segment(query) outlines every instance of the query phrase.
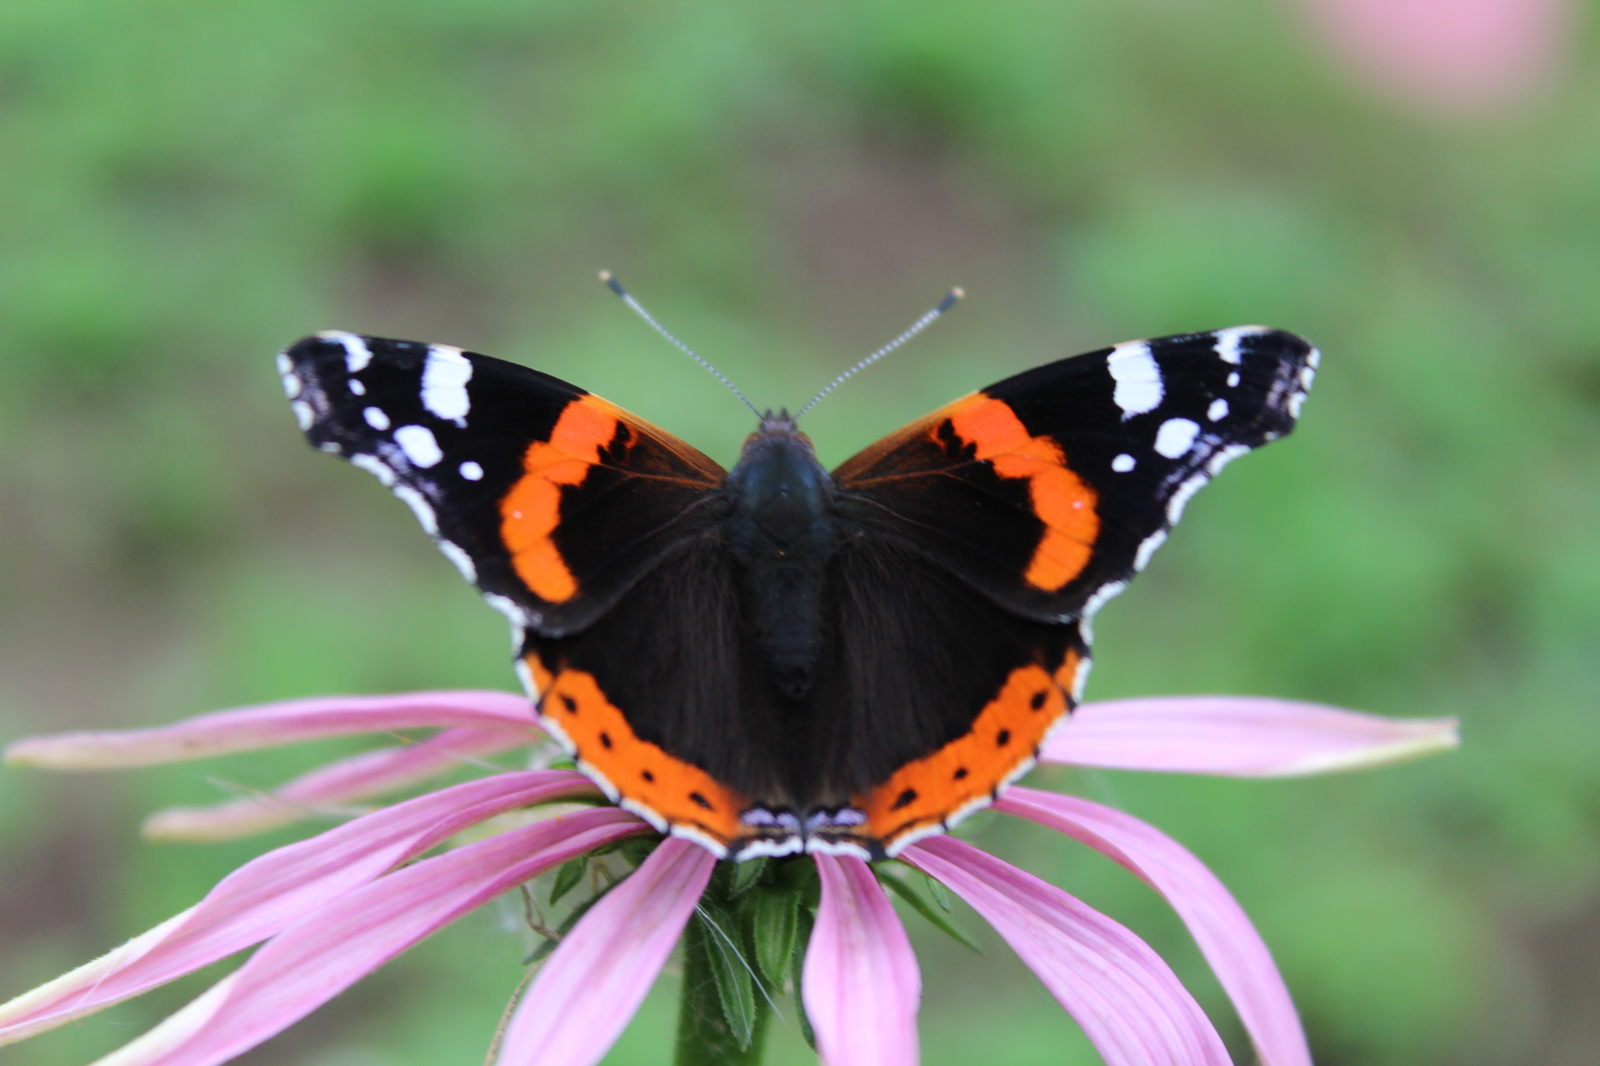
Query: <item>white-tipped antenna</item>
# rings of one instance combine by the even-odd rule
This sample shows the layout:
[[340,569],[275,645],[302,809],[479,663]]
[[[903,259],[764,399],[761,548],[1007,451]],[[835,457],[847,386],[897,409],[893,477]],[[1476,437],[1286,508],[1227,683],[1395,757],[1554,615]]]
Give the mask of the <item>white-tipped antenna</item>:
[[950,309],[960,299],[964,297],[964,291],[956,286],[936,306],[921,317],[910,327],[891,341],[837,377],[817,394],[793,416],[796,421],[814,407],[818,402],[848,379],[906,343]]
[[727,387],[760,419],[763,415],[734,384],[711,364],[687,346],[667,330],[628,293],[617,278],[609,270],[601,270],[598,277],[628,306],[671,343],[710,372]]

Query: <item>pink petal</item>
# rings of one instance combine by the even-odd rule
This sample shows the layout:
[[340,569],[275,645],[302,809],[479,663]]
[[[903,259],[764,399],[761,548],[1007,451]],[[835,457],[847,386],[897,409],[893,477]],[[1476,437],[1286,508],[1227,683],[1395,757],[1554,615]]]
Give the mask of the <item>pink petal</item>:
[[1184,921],[1234,1003],[1264,1066],[1311,1066],[1311,1057],[1293,1002],[1264,942],[1232,895],[1199,860],[1175,841],[1140,820],[1083,799],[1014,786],[995,805],[997,810],[1027,818],[1068,835],[1106,854],[1154,887],[1168,900]]
[[934,836],[909,847],[900,857],[951,888],[992,924],[1079,1024],[1109,1066],[1221,1066],[1231,1061],[1211,1022],[1160,957],[1130,931],[1052,885],[960,841]]
[[376,812],[310,839],[269,852],[229,875],[195,907],[105,956],[0,1006],[0,1044],[10,1043],[76,1019],[188,973],[260,941],[461,831],[504,811],[595,790],[582,775],[569,771],[531,771],[504,774],[451,787]]
[[825,1066],[915,1066],[918,1060],[917,1014],[921,996],[920,973],[903,926],[867,863],[856,857],[814,854],[822,885],[821,903],[805,957],[802,982],[805,1007],[816,1036],[820,1057]]
[[524,696],[488,691],[446,691],[371,697],[336,697],[293,700],[207,714],[168,726],[145,730],[73,733],[27,738],[9,745],[4,752],[7,763],[57,769],[98,769],[153,765],[354,733],[468,726],[491,729],[536,730],[530,701]]
[[609,807],[578,812],[516,830],[418,862],[345,895],[285,930],[262,947],[242,968],[185,1009],[100,1062],[104,1066],[212,1066],[239,1055],[288,1027],[381,965],[454,920],[547,869],[620,838],[648,830],[648,826],[629,813]]
[[1401,100],[1450,114],[1471,114],[1518,101],[1549,81],[1580,36],[1577,5],[1569,0],[1304,0],[1316,22],[1317,41],[1332,51],[1358,80]]
[[1091,703],[1080,706],[1046,742],[1040,756],[1042,761],[1094,767],[1255,777],[1300,775],[1380,765],[1458,746],[1456,719],[1395,719],[1313,704],[1251,697],[1172,697]]
[[678,838],[666,838],[640,867],[596,904],[558,946],[526,993],[507,1030],[498,1061],[499,1066],[589,1066],[600,1061],[624,1029],[656,979],[695,908],[713,870],[716,859],[701,846]]
[[530,744],[536,737],[525,730],[455,728],[411,745],[369,751],[319,768],[268,793],[210,806],[169,808],[147,817],[141,829],[147,838],[192,841],[220,841],[261,833],[354,802],[394,792],[485,757]]

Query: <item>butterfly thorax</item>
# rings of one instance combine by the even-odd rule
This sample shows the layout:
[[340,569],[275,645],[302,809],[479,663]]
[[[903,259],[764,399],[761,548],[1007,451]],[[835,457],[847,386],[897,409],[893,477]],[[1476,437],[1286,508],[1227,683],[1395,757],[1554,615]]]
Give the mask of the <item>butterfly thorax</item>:
[[831,512],[834,480],[817,460],[811,443],[786,412],[765,415],[758,431],[746,440],[740,460],[730,473],[725,486],[731,508],[724,533],[743,572],[744,607],[762,654],[769,660],[778,691],[791,700],[802,700],[811,689],[824,644],[823,590],[826,564],[840,540]]

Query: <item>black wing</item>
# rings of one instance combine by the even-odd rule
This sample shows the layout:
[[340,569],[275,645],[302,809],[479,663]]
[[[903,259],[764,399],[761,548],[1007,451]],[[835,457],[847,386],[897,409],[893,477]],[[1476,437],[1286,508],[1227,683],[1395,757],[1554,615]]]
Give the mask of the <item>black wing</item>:
[[588,626],[679,543],[707,527],[725,473],[719,465],[677,438],[572,385],[528,368],[443,345],[373,338],[332,331],[304,339],[279,355],[279,367],[296,416],[310,443],[374,474],[413,510],[426,531],[491,604],[522,626],[553,637]]
[[840,489],[840,510],[872,533],[909,545],[962,577],[1004,607],[1043,622],[1087,617],[1144,565],[1180,517],[1186,502],[1230,460],[1291,431],[1318,365],[1318,351],[1296,335],[1260,327],[1237,328],[1126,343],[1035,368],[957,401],[857,454],[833,472]]

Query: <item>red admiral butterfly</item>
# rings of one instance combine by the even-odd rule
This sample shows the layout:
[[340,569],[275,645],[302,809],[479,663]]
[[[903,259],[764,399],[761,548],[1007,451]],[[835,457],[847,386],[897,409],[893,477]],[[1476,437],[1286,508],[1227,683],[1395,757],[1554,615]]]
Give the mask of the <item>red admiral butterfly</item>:
[[876,443],[828,473],[789,414],[764,414],[731,472],[674,436],[575,386],[522,366],[444,346],[325,332],[299,342],[278,357],[287,393],[309,441],[371,472],[411,507],[440,548],[513,624],[519,672],[546,727],[611,798],[656,825],[733,859],[815,850],[882,858],[984,806],[1032,766],[1045,736],[1077,704],[1088,670],[1092,615],[1148,562],[1191,496],[1231,459],[1291,431],[1319,360],[1317,350],[1291,333],[1248,326],[1121,344],[1038,367],[958,400]]

